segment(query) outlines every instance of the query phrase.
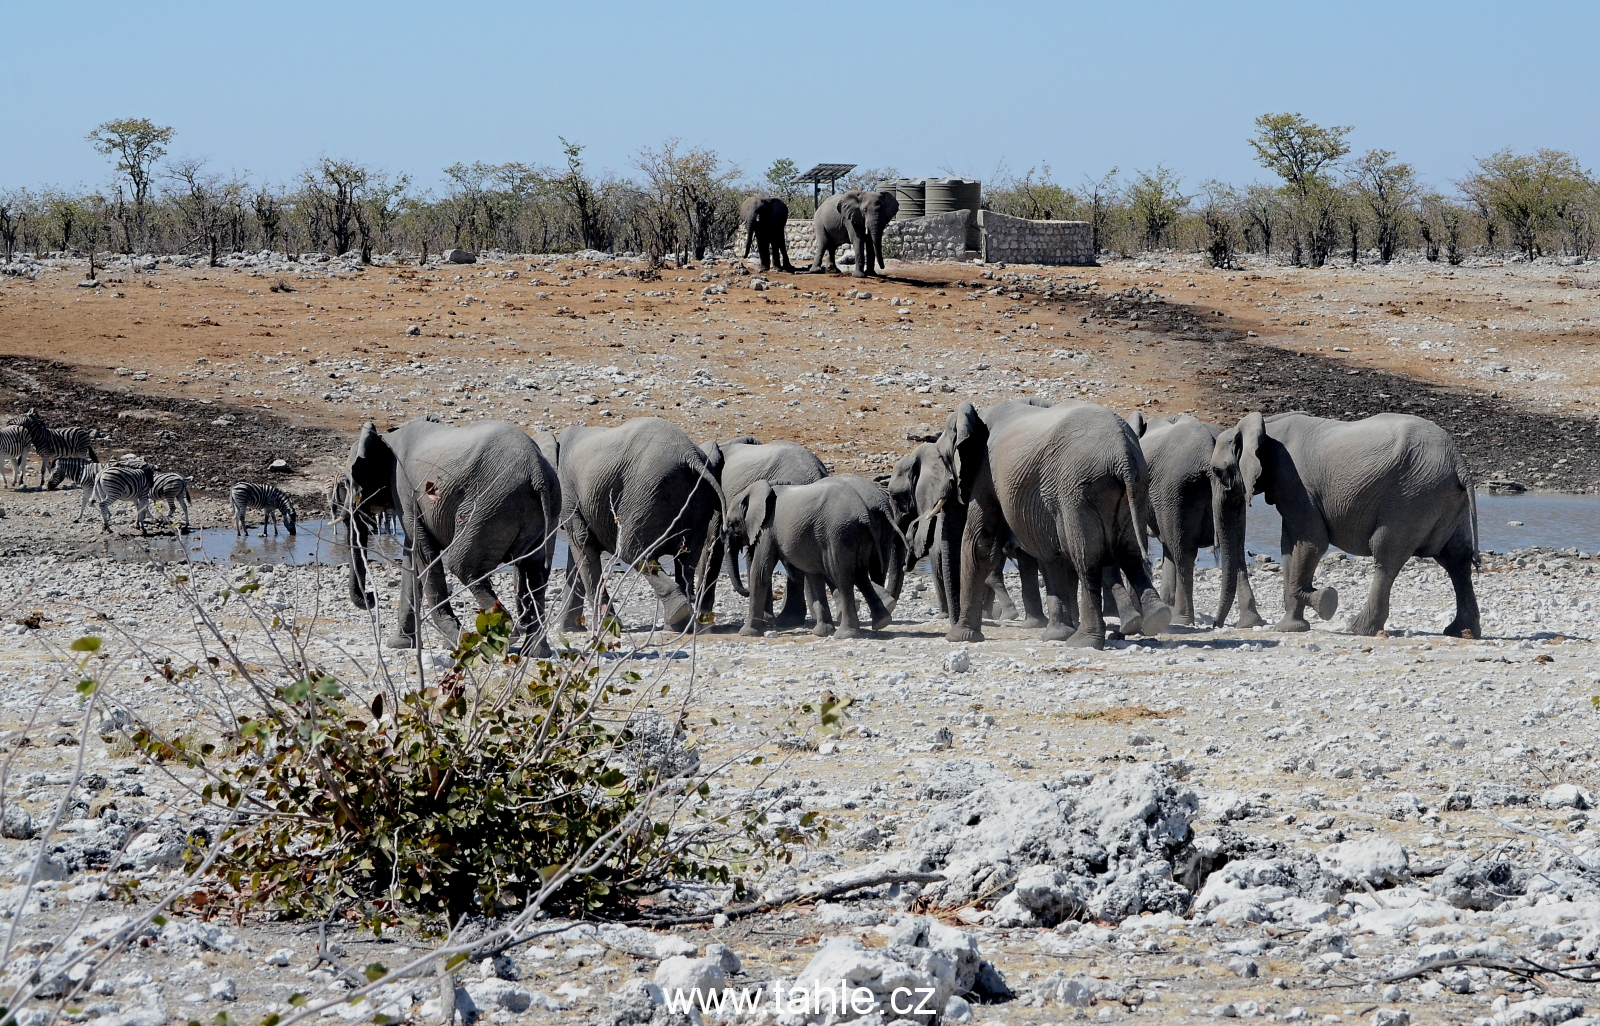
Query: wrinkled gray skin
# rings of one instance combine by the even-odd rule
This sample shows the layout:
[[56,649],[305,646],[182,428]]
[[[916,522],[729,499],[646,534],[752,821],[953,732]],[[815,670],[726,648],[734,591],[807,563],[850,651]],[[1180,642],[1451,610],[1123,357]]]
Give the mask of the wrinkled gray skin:
[[457,428],[423,417],[382,434],[368,422],[353,446],[346,472],[348,484],[337,489],[335,499],[352,537],[349,588],[350,599],[359,608],[371,608],[376,598],[368,589],[365,551],[377,512],[394,511],[404,533],[404,565],[398,622],[386,645],[410,649],[418,646],[419,602],[439,631],[454,645],[462,628],[450,608],[446,569],[468,588],[482,610],[499,601],[490,584],[490,576],[501,564],[510,564],[516,572],[515,624],[523,645],[535,637],[539,654],[546,654],[544,606],[562,498],[556,472],[531,439],[513,423],[486,420]]
[[855,258],[852,275],[859,278],[876,273],[885,266],[882,254],[883,232],[898,211],[898,201],[892,192],[852,190],[826,198],[814,214],[814,256],[808,272],[822,272],[827,264],[837,272],[836,249],[847,242],[851,245]]
[[[1148,470],[1136,436],[1121,418],[1095,404],[1071,400],[1046,408],[1016,403],[1001,404],[988,424],[969,402],[951,414],[936,447],[952,482],[946,496],[944,536],[936,543],[944,549],[947,594],[960,596],[948,641],[982,641],[982,603],[985,578],[1003,562],[1007,530],[1017,546],[1038,560],[1051,602],[1045,637],[1077,647],[1102,648],[1106,637],[1100,602],[1101,569],[1114,566],[1127,578],[1137,599],[1142,633],[1158,634],[1170,623],[1171,609],[1158,597],[1146,566],[1143,540],[1148,514]],[[1075,595],[1079,611],[1076,629],[1064,619]]]
[[[679,427],[659,418],[639,418],[613,428],[569,427],[556,439],[557,466],[562,488],[562,518],[571,551],[567,589],[561,624],[566,631],[578,629],[586,595],[593,598],[597,626],[610,614],[611,603],[602,581],[602,553],[608,553],[643,573],[664,608],[666,624],[675,631],[689,628],[696,612],[710,614],[715,568],[720,558],[723,494],[717,478],[722,456],[714,443],[709,457]],[[671,576],[653,562],[667,555],[673,559]]]
[[[810,484],[773,486],[757,480],[729,505],[727,522],[730,544],[741,544],[749,553],[750,577],[748,613],[740,634],[759,636],[774,625],[764,617],[773,573],[779,560],[800,572],[816,621],[814,631],[818,636],[861,637],[855,594],[859,590],[867,602],[874,631],[888,627],[898,594],[899,575],[906,557],[906,543],[892,523],[892,507],[882,489],[866,479],[845,475],[825,478]],[[841,610],[841,623],[835,628],[823,588],[834,590]],[[878,583],[893,574],[889,591]]]
[[[798,443],[778,440],[763,444],[753,436],[741,436],[719,446],[723,458],[721,481],[725,498],[730,506],[739,500],[747,488],[757,480],[765,480],[771,485],[808,484],[826,477],[829,472],[821,460]],[[782,609],[775,621],[779,629],[797,626],[805,622],[807,605],[799,571],[786,566],[787,585]],[[747,596],[737,565],[739,545],[726,544],[724,569],[739,595]],[[765,614],[771,619],[771,594],[769,589]],[[707,443],[702,449],[709,451],[715,443]]]
[[773,267],[789,272],[795,271],[788,254],[785,232],[789,211],[783,200],[776,198],[749,197],[740,206],[741,223],[746,231],[746,246],[742,257],[748,260],[752,241],[757,247],[762,271],[767,271]]
[[1193,577],[1198,550],[1215,544],[1229,551],[1219,562],[1235,568],[1216,616],[1215,626],[1223,627],[1237,592],[1240,615],[1236,626],[1247,629],[1264,623],[1256,608],[1244,547],[1248,504],[1240,494],[1227,492],[1211,474],[1211,458],[1220,429],[1187,414],[1147,421],[1136,411],[1127,420],[1139,439],[1150,473],[1149,494],[1152,517],[1146,528],[1162,542],[1161,599],[1173,606],[1173,622],[1188,625],[1194,622]]
[[[898,462],[886,486],[894,502],[898,525],[906,537],[909,546],[908,571],[921,559],[927,557],[939,611],[953,618],[951,604],[946,593],[946,576],[942,548],[936,544],[944,531],[942,499],[949,488],[949,473],[941,461],[936,444],[923,442]],[[1007,554],[1018,561],[1024,609],[1023,628],[1035,629],[1047,626],[1039,590],[1037,562],[1026,553],[1010,545]],[[986,581],[985,610],[1000,620],[1015,619],[1018,612],[1003,582],[1003,567],[991,573]]]
[[[1481,637],[1481,624],[1471,575],[1477,559],[1477,517],[1473,479],[1465,460],[1448,433],[1429,420],[1402,414],[1382,414],[1353,422],[1322,419],[1298,412],[1265,417],[1253,411],[1217,437],[1211,461],[1212,472],[1223,489],[1240,502],[1259,492],[1279,511],[1283,522],[1285,613],[1276,631],[1309,631],[1303,610],[1309,603],[1324,620],[1333,618],[1339,599],[1333,588],[1314,588],[1315,569],[1330,544],[1350,554],[1374,558],[1374,576],[1366,603],[1348,624],[1353,634],[1370,636],[1384,629],[1394,578],[1412,556],[1433,558],[1447,571],[1455,591],[1456,617],[1443,629],[1446,635]],[[1224,584],[1230,583],[1235,568],[1227,565],[1225,549]]]

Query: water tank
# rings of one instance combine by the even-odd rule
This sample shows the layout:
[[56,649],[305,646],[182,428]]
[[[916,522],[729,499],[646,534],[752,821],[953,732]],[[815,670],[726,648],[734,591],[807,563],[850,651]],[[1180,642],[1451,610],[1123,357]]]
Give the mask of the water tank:
[[929,216],[959,210],[978,210],[981,198],[981,181],[957,178],[925,179],[925,213]]
[[894,220],[903,220],[923,217],[925,212],[925,179],[901,179],[885,184],[885,188],[891,187],[900,206]]

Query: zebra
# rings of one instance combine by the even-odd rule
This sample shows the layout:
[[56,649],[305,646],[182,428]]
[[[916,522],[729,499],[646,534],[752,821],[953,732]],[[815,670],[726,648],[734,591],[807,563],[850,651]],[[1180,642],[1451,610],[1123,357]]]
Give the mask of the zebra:
[[93,486],[92,476],[87,484],[84,483],[84,472],[91,466],[98,468],[100,465],[82,457],[60,457],[55,461],[46,485],[50,489],[54,489],[65,483],[82,487],[86,491]]
[[73,522],[79,522],[86,511],[91,498],[98,475],[104,466],[96,461],[82,464],[78,471],[77,479],[80,490],[80,509]]
[[154,481],[154,468],[147,464],[140,466],[118,463],[106,465],[90,465],[98,467],[92,488],[93,499],[100,507],[103,523],[103,532],[111,532],[110,505],[118,500],[136,503],[136,523],[141,533],[146,533],[146,520],[152,510],[152,489]]
[[26,456],[29,446],[27,435],[22,426],[13,424],[0,427],[0,471],[4,471],[5,461],[9,460],[11,467],[11,473],[7,482],[10,488],[15,489],[21,487],[26,467]]
[[296,513],[287,496],[275,486],[243,482],[234,484],[230,491],[229,498],[237,534],[243,536],[247,530],[247,514],[252,509],[261,509],[264,514],[262,537],[266,535],[267,526],[271,523],[275,534],[277,530],[275,518],[280,513],[288,533],[293,536],[296,532]]
[[189,505],[189,493],[187,481],[179,474],[170,472],[156,474],[152,487],[152,499],[167,502],[167,519],[169,523],[180,506],[183,512],[183,528],[186,532],[190,528]]
[[26,413],[14,419],[11,423],[22,428],[30,445],[41,459],[40,487],[44,489],[46,472],[54,461],[62,457],[86,457],[91,461],[97,461],[98,457],[94,451],[89,430],[82,427],[69,427],[57,430],[49,428],[44,422],[35,409],[30,408]]

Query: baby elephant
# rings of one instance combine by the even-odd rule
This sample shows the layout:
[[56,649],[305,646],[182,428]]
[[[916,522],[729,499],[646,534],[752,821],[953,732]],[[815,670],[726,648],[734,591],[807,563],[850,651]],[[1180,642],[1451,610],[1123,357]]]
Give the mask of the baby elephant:
[[774,569],[781,560],[794,585],[802,585],[816,622],[815,633],[820,636],[835,634],[825,589],[835,590],[842,613],[837,637],[861,637],[855,593],[858,589],[867,600],[873,630],[887,628],[897,596],[879,586],[886,578],[897,581],[906,556],[906,542],[893,522],[889,503],[871,503],[869,495],[882,490],[869,481],[844,474],[808,484],[771,486],[766,480],[757,481],[729,508],[727,522],[729,545],[745,549],[749,555],[749,607],[742,635],[759,635],[772,626],[766,618]]

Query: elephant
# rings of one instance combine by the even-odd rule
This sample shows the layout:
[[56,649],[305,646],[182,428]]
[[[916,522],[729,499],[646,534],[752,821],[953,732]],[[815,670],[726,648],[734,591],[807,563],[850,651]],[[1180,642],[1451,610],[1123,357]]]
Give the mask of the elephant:
[[1264,623],[1256,607],[1244,550],[1248,498],[1225,492],[1211,472],[1212,453],[1221,430],[1188,414],[1148,420],[1136,411],[1126,418],[1138,438],[1150,472],[1149,494],[1152,513],[1147,529],[1162,542],[1161,599],[1173,606],[1173,622],[1186,625],[1194,624],[1194,567],[1199,549],[1215,545],[1228,550],[1227,557],[1218,561],[1233,568],[1214,621],[1217,627],[1223,626],[1237,592],[1239,608],[1238,628],[1250,628]]
[[[765,613],[772,574],[780,560],[799,571],[816,620],[814,634],[850,638],[862,636],[855,595],[858,589],[866,600],[873,630],[882,630],[890,623],[900,580],[894,569],[905,565],[906,543],[892,522],[892,506],[878,485],[852,474],[825,478],[809,484],[773,486],[763,480],[753,483],[728,507],[727,526],[731,545],[737,544],[750,553],[749,610],[740,634],[758,636],[772,626]],[[836,628],[825,599],[825,587],[835,591],[841,611],[841,623]],[[891,587],[886,590],[878,582],[893,574]]]
[[343,482],[333,490],[337,510],[348,522],[350,544],[349,599],[359,608],[371,609],[376,597],[368,588],[366,551],[377,513],[394,511],[404,534],[404,565],[398,622],[387,647],[418,648],[419,606],[453,645],[461,632],[451,607],[444,574],[447,569],[470,591],[482,609],[498,602],[489,577],[503,563],[516,571],[516,628],[524,646],[536,636],[538,653],[549,654],[543,631],[545,600],[561,505],[558,475],[531,438],[515,425],[501,421],[482,421],[456,428],[430,417],[413,420],[381,434],[369,421],[352,447]]
[[848,241],[856,258],[851,274],[857,278],[876,273],[883,267],[882,244],[884,230],[898,212],[898,200],[892,192],[851,190],[830,197],[822,202],[814,216],[814,257],[808,271],[815,274],[824,270],[825,261],[838,271],[835,254],[838,247]]
[[[941,462],[936,444],[922,442],[898,462],[887,483],[889,493],[894,502],[898,525],[907,537],[910,563],[927,557],[939,612],[953,617],[951,604],[945,590],[946,578],[941,550],[933,543],[942,533],[943,499],[948,483],[948,472]],[[1038,581],[1037,563],[1027,554],[1011,546],[1007,553],[1018,561],[1024,609],[1021,627],[1035,629],[1046,627]],[[1018,611],[1003,583],[1003,565],[988,575],[985,608],[1001,620],[1015,619]]]
[[[757,480],[765,480],[771,485],[808,484],[826,477],[829,471],[819,458],[798,443],[777,440],[763,444],[753,436],[746,435],[727,441],[720,446],[723,462],[720,478],[726,500],[730,505],[737,502],[747,488]],[[782,609],[775,620],[779,629],[797,626],[805,621],[807,609],[801,575],[795,568],[786,566],[787,586]],[[740,596],[748,596],[738,573],[738,545],[726,544],[725,569]],[[715,443],[708,443],[701,448],[708,453]],[[771,614],[769,590],[767,614]]]
[[[576,426],[565,429],[554,441],[563,502],[561,518],[569,543],[569,571],[562,623],[564,630],[577,630],[586,596],[594,599],[597,626],[611,616],[611,602],[601,577],[601,556],[605,551],[642,572],[663,606],[668,627],[678,632],[690,627],[695,613],[710,614],[715,569],[719,563],[724,502],[718,476],[723,461],[719,448],[712,443],[710,454],[700,450],[678,426],[659,418],[639,418],[611,428]],[[671,575],[663,571],[657,561],[667,555],[674,560]]]
[[[1092,402],[1068,401],[1045,408],[1017,402],[998,405],[987,422],[969,402],[963,402],[948,418],[936,447],[947,475],[942,532],[936,544],[942,551],[947,595],[956,596],[948,641],[982,641],[982,599],[986,576],[1004,560],[1006,537],[1039,562],[1051,603],[1044,637],[1078,647],[1103,648],[1106,636],[1099,595],[1103,567],[1118,568],[1132,589],[1143,634],[1157,635],[1170,623],[1171,610],[1158,596],[1145,561],[1143,540],[1149,516],[1148,469],[1136,437],[1123,419]],[[1066,621],[1074,594],[1079,608],[1076,627]]]
[[[1281,631],[1309,631],[1303,611],[1309,603],[1324,621],[1332,618],[1340,601],[1333,587],[1313,588],[1315,569],[1330,544],[1350,554],[1373,557],[1375,566],[1367,602],[1348,624],[1353,634],[1374,636],[1386,626],[1392,582],[1413,555],[1435,559],[1451,578],[1456,600],[1455,616],[1442,633],[1462,637],[1481,637],[1480,617],[1471,574],[1478,561],[1478,530],[1474,483],[1469,467],[1448,432],[1429,420],[1405,414],[1381,414],[1352,422],[1319,418],[1299,411],[1267,416],[1252,411],[1217,437],[1211,460],[1212,473],[1233,502],[1246,502],[1260,492],[1281,514],[1285,613],[1274,629]],[[1224,587],[1238,568],[1227,564],[1234,557],[1224,548]]]
[[746,233],[746,243],[743,259],[749,259],[752,241],[756,243],[762,271],[767,271],[774,266],[783,271],[794,272],[795,268],[790,262],[785,233],[789,212],[787,204],[781,199],[773,197],[763,198],[751,196],[742,202],[739,209],[741,223]]

